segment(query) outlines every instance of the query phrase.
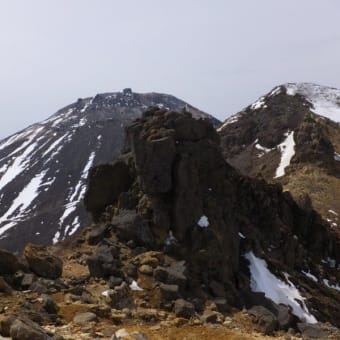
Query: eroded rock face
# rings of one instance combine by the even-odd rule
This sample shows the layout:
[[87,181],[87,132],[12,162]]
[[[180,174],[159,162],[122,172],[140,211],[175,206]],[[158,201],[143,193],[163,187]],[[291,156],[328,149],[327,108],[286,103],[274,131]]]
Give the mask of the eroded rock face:
[[[130,187],[125,191],[113,193],[116,201],[103,209],[100,222],[112,224],[112,231],[119,241],[135,248],[136,255],[151,250],[158,250],[176,259],[176,264],[130,267],[128,276],[135,279],[139,275],[147,275],[160,283],[160,293],[165,299],[193,297],[223,299],[223,309],[228,309],[228,305],[242,307],[246,302],[242,297],[241,290],[250,290],[248,264],[243,255],[251,250],[269,262],[278,271],[296,272],[296,281],[308,287],[305,292],[311,291],[310,285],[301,279],[301,270],[328,257],[339,263],[339,242],[333,237],[320,217],[310,206],[298,205],[288,192],[283,192],[280,184],[268,184],[263,180],[251,179],[240,174],[225,161],[220,148],[218,134],[207,121],[192,119],[189,114],[172,112],[155,108],[150,110],[127,128],[127,152],[119,159],[125,163],[132,178]],[[331,320],[336,323],[338,298],[330,302],[330,292],[323,292],[307,302],[315,306],[328,304],[328,308],[323,308],[316,317]],[[93,176],[88,189],[88,201],[95,200],[91,195],[99,191],[91,187],[102,180],[92,170]],[[88,204],[87,209],[97,218],[97,210]],[[334,269],[330,275],[338,275]]]

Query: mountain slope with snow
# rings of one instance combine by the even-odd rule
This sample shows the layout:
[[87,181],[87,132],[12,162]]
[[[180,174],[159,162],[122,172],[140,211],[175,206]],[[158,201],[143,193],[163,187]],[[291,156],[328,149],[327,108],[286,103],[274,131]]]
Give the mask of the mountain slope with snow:
[[139,94],[125,88],[124,92],[99,94],[94,97],[82,99],[60,110],[45,121],[35,124],[0,142],[0,247],[19,251],[27,242],[44,243],[57,242],[73,234],[82,226],[86,225],[90,220],[83,206],[82,200],[85,193],[87,175],[90,168],[95,164],[111,161],[120,154],[124,141],[124,127],[132,120],[140,116],[148,106],[158,106],[178,110],[184,109],[190,112],[197,118],[208,118],[214,123],[219,123],[216,119],[172,96],[154,93]]
[[340,231],[340,224],[337,217],[331,215],[330,210],[340,214],[340,164],[339,160],[340,146],[340,90],[328,87],[307,83],[289,83],[277,87],[240,112],[227,119],[218,130],[221,138],[224,155],[228,162],[248,176],[265,178],[268,182],[279,182],[288,190],[303,204],[309,204],[306,194],[311,198],[311,203],[329,222],[331,228]]

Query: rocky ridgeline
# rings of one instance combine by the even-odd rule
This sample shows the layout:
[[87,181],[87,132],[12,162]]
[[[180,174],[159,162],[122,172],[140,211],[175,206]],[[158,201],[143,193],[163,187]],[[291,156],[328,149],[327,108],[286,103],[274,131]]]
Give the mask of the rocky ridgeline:
[[[15,339],[149,339],[147,334],[160,332],[162,339],[188,326],[192,334],[204,328],[197,338],[211,338],[228,339],[232,332],[256,332],[293,337],[302,334],[316,338],[338,336],[340,295],[336,290],[322,286],[301,274],[302,270],[320,275],[326,274],[336,282],[339,278],[339,243],[328,231],[327,226],[315,211],[303,209],[278,185],[271,185],[242,176],[224,161],[219,145],[219,137],[208,121],[192,119],[191,115],[154,108],[146,112],[127,129],[127,141],[124,154],[113,163],[100,165],[90,171],[88,188],[85,198],[86,208],[92,213],[95,223],[78,234],[53,248],[29,245],[25,248],[23,260],[4,250],[0,255],[1,290],[5,304],[1,310],[0,334]],[[271,270],[284,280],[282,272],[286,272],[306,298],[305,303],[320,323],[314,324],[302,323],[287,306],[276,304],[260,293],[251,292],[248,264],[244,256],[249,250],[266,260]],[[321,262],[326,258],[334,259],[335,265],[330,266]],[[143,331],[135,331],[137,323]],[[244,326],[248,321],[253,326]],[[178,338],[186,337],[181,333]]]

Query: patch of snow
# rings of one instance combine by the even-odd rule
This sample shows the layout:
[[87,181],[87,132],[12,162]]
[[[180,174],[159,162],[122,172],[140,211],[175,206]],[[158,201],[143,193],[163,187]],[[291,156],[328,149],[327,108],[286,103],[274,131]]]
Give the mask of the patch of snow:
[[312,272],[308,272],[302,271],[302,272],[305,276],[309,278],[315,282],[318,282],[318,279],[312,274],[310,273]]
[[43,153],[41,157],[43,158],[57,147],[65,138],[68,134],[66,134],[62,136],[52,143],[47,150]]
[[105,297],[109,297],[111,292],[113,291],[111,290],[106,290],[101,293],[101,295]]
[[90,99],[90,100],[86,102],[84,106],[80,111],[82,113],[84,113],[92,103],[93,102],[93,98]]
[[265,97],[260,97],[257,101],[253,103],[250,107],[252,110],[257,110],[262,108],[266,108],[265,101]]
[[286,138],[282,143],[278,145],[279,150],[280,148],[281,154],[281,159],[274,178],[278,178],[285,175],[285,168],[289,166],[291,161],[291,160],[295,154],[295,146],[294,135],[294,131],[292,131],[285,134]]
[[281,87],[277,87],[272,90],[272,92],[268,95],[271,97],[275,96],[281,93]]
[[[32,179],[17,196],[12,203],[12,204],[5,214],[0,218],[0,224],[8,221],[9,222],[0,228],[0,235],[2,234],[14,225],[23,217],[26,210],[32,203],[37,196],[38,195],[38,191],[41,185],[43,178],[47,173],[43,172]],[[11,221],[10,219],[14,214],[14,217]]]
[[88,173],[93,164],[93,163],[95,156],[95,152],[92,152],[90,155],[88,160],[81,174],[80,180],[78,182],[76,186],[71,194],[69,199],[65,206],[64,214],[60,217],[59,221],[59,225],[62,226],[65,220],[69,215],[75,211],[79,203],[80,203],[84,196],[86,191],[86,186],[85,182],[87,178]]
[[26,149],[20,156],[16,157],[14,161],[11,165],[3,175],[0,180],[0,190],[17,177],[20,173],[24,171],[27,164],[29,163],[30,159],[28,156],[33,152],[37,145],[34,143],[27,147]]
[[304,302],[304,299],[293,283],[289,281],[288,274],[284,274],[288,283],[286,283],[279,279],[270,272],[267,267],[267,263],[262,259],[256,257],[253,252],[249,252],[244,255],[250,263],[249,267],[251,275],[251,287],[252,291],[265,293],[265,296],[278,304],[282,303],[282,304],[291,306],[293,314],[300,318],[302,320],[309,323],[317,323],[317,321],[313,315],[309,312],[307,307]]
[[258,139],[256,139],[253,144],[254,144],[255,148],[260,151],[262,151],[258,154],[258,158],[261,158],[264,154],[268,153],[274,149],[267,148],[263,146],[258,143]]
[[327,211],[334,215],[338,216],[338,213],[333,210],[329,210]]
[[217,132],[219,132],[223,130],[223,128],[238,121],[240,117],[240,114],[237,114],[233,115],[227,119],[225,121],[217,130]]
[[201,228],[207,228],[209,225],[209,221],[207,216],[203,215],[202,215],[197,223]]
[[338,284],[334,285],[330,284],[329,281],[330,280],[324,279],[323,278],[323,283],[328,287],[334,289],[338,291],[340,291],[340,286]]
[[317,114],[328,118],[336,122],[340,122],[340,90],[335,88],[328,87],[310,83],[289,83],[284,85],[286,89],[286,94],[293,96],[299,94],[305,97],[313,106],[312,111]]
[[136,291],[143,291],[143,289],[137,285],[139,284],[134,280],[133,280],[129,287],[130,287],[131,290]]
[[59,241],[60,237],[60,231],[58,230],[54,236],[52,241],[53,243],[54,244],[55,244]]
[[240,232],[238,233],[239,237],[241,237],[243,239],[247,238]]
[[340,154],[335,152],[334,155],[335,162],[336,161],[340,161]]

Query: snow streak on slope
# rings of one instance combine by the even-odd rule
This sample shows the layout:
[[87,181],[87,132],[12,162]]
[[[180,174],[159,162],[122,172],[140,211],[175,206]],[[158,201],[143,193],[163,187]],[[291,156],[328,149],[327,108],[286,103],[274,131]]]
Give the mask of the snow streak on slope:
[[[66,203],[64,212],[59,221],[59,226],[62,227],[65,221],[76,209],[78,205],[84,197],[86,190],[86,181],[88,173],[93,164],[95,156],[95,152],[92,152],[90,155],[88,160],[83,170],[79,181],[76,186],[71,193],[68,202]],[[73,227],[71,231],[73,234],[79,226],[77,216],[71,224],[66,226],[65,231],[65,237],[71,227]],[[59,242],[61,234],[59,229],[55,235],[53,239],[53,243]]]
[[277,178],[285,175],[285,168],[289,166],[292,158],[295,154],[295,152],[294,131],[292,131],[285,134],[286,138],[282,143],[278,145],[279,150],[280,148],[281,154],[281,159],[274,178]]
[[[29,155],[34,151],[37,146],[37,142],[33,142],[35,143],[30,144],[26,149],[21,155],[16,157],[13,163],[7,167],[6,171],[2,176],[0,180],[0,190],[17,177],[20,173],[24,171],[27,164],[29,164],[30,160],[30,159]],[[30,137],[28,141],[24,142],[25,146],[25,147],[30,143],[32,142],[34,138],[43,128],[42,126],[41,128],[37,129]],[[11,153],[12,154],[16,153],[22,150],[23,148],[24,147],[19,147],[18,149]]]
[[297,94],[304,96],[313,106],[312,111],[317,114],[323,116],[327,117],[336,122],[340,122],[340,91],[339,89],[323,86],[318,85],[310,83],[289,83],[284,85],[286,88],[287,94],[293,96]]
[[[32,179],[29,183],[18,195],[15,199],[10,207],[4,215],[0,219],[0,225],[5,222],[7,223],[0,228],[0,236],[6,231],[17,224],[24,216],[26,211],[28,207],[30,207],[34,200],[37,196],[39,192],[39,189],[41,185],[46,172],[43,172]],[[13,217],[13,219],[10,218]]]
[[272,274],[268,269],[265,261],[255,256],[252,251],[245,254],[246,259],[251,263],[249,267],[251,275],[251,287],[252,291],[265,293],[265,296],[278,304],[288,305],[292,307],[293,314],[300,318],[302,320],[309,323],[317,323],[317,321],[313,315],[309,312],[307,307],[304,302],[304,299],[293,283],[288,280],[288,274],[284,273],[288,284],[282,281]]

